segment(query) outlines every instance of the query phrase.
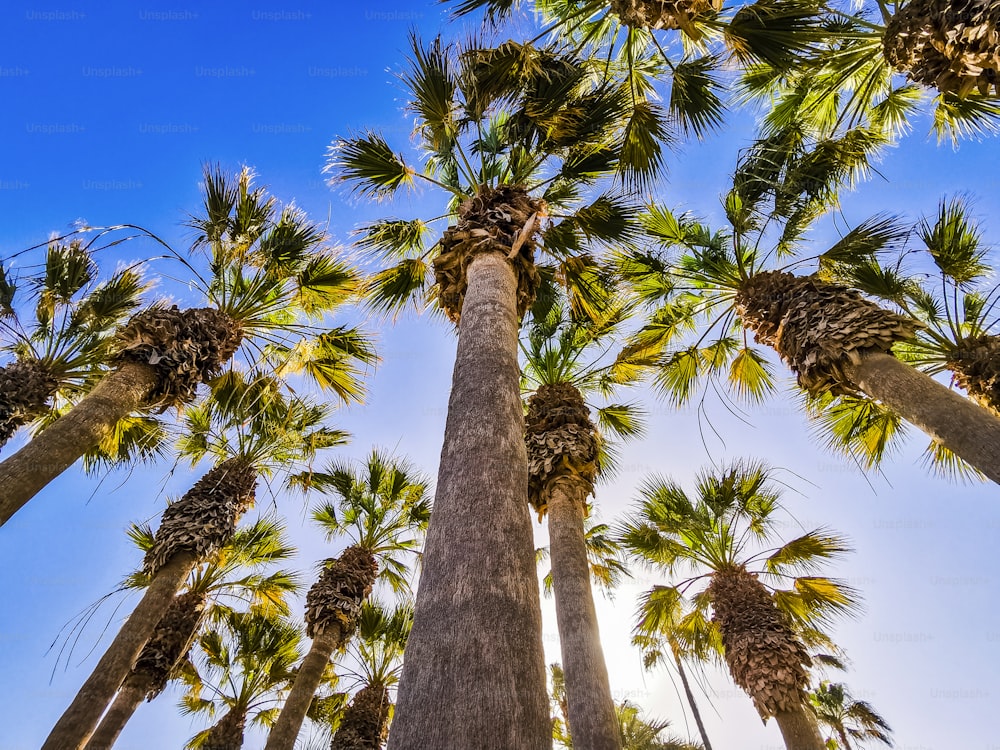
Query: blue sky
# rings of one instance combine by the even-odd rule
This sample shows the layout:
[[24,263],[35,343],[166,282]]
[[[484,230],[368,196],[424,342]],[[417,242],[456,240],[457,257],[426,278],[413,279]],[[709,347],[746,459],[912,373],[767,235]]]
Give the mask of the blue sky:
[[[198,207],[201,163],[250,164],[281,200],[294,201],[346,245],[351,229],[381,211],[328,188],[320,171],[331,138],[369,126],[381,128],[400,150],[406,149],[410,128],[392,72],[401,66],[409,29],[455,36],[461,25],[449,25],[436,2],[400,2],[193,5],[157,3],[6,4],[0,12],[0,254],[4,257],[67,229],[80,218],[95,226],[125,222],[147,226],[181,249],[189,236],[180,223]],[[890,719],[899,747],[924,750],[996,747],[983,719],[998,699],[993,675],[1000,658],[1000,616],[991,550],[1000,531],[996,488],[954,486],[929,476],[917,463],[924,442],[918,433],[881,477],[863,478],[853,467],[817,448],[795,407],[776,398],[737,421],[718,403],[707,407],[723,439],[700,440],[697,415],[652,400],[649,435],[625,454],[618,476],[599,490],[600,517],[612,521],[629,505],[643,476],[657,471],[687,482],[708,460],[756,454],[787,471],[788,505],[803,527],[830,526],[850,537],[858,550],[834,569],[866,595],[866,614],[835,631],[854,663],[845,681]],[[67,669],[47,650],[65,622],[106,593],[140,560],[123,535],[127,524],[156,517],[166,492],[180,495],[202,471],[168,465],[91,481],[69,471],[0,531],[0,661],[5,667],[0,689],[0,749],[37,748],[103,650],[100,627],[129,611],[106,606],[82,636]],[[337,424],[356,436],[343,455],[361,458],[376,444],[394,449],[435,475],[454,351],[454,335],[443,322],[409,316],[377,333],[383,362],[371,376],[368,405],[343,411]],[[845,221],[857,221],[876,211],[928,214],[944,194],[970,192],[992,242],[1000,235],[1000,146],[995,141],[938,147],[918,121],[913,134],[887,155],[876,177],[844,200]],[[614,690],[681,729],[686,725],[667,674],[642,675],[637,654],[626,645],[635,594],[660,580],[638,570],[636,580],[599,608]],[[744,113],[724,135],[679,150],[658,200],[718,218],[718,194],[753,121]],[[709,672],[704,681],[717,712],[706,706],[709,731],[718,747],[769,748],[781,743],[775,726],[762,727],[748,699],[720,673]],[[176,747],[204,724],[177,715],[174,692],[140,709],[118,746],[129,749]],[[309,577],[315,561],[337,553],[306,522],[302,500],[278,499],[302,553],[296,567]],[[176,265],[158,264],[162,290],[184,299]],[[546,601],[544,637],[549,661],[559,659],[553,610]],[[107,255],[107,263],[152,256],[152,246],[131,244]],[[407,216],[432,197],[421,195],[390,210]]]

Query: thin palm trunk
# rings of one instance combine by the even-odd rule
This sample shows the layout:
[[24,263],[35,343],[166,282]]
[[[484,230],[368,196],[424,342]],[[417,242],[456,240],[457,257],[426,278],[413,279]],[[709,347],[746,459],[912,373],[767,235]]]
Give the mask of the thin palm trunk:
[[466,750],[472,746],[484,750],[538,750],[551,747],[551,725],[548,713],[539,597],[527,493],[527,469],[517,353],[516,275],[501,254],[478,254],[469,264],[436,498],[425,547],[413,627],[407,644],[395,715],[389,738],[389,750]]
[[196,564],[197,558],[193,552],[179,551],[159,569],[136,608],[126,621],[90,676],[80,689],[76,697],[55,725],[42,747],[42,750],[78,750],[85,746],[104,712],[127,676],[145,644],[173,601],[177,593]]
[[243,744],[247,717],[247,710],[243,708],[233,708],[216,723],[210,730],[207,737],[201,746],[199,750],[241,750]]
[[552,564],[552,578],[568,706],[567,720],[574,747],[583,750],[621,750],[621,740],[603,652],[590,582],[590,568],[587,555],[584,525],[584,511],[588,487],[584,481],[563,477],[551,483],[547,510]]
[[118,421],[137,409],[144,403],[157,381],[156,369],[147,364],[128,362],[106,377],[83,399],[67,413],[54,422],[24,447],[0,463],[0,527],[4,524],[38,492],[112,432]]
[[776,722],[782,735],[786,750],[826,750],[826,745],[819,731],[818,725],[811,711],[803,705],[791,710],[777,711],[774,716]]
[[862,391],[885,404],[995,482],[1000,483],[1000,420],[971,400],[960,395],[923,373],[889,355],[883,354],[871,354],[862,358],[859,363],[845,366],[845,372]]
[[313,639],[310,649],[301,664],[292,687],[285,701],[278,719],[271,729],[264,750],[291,750],[294,746],[309,707],[320,684],[325,670],[335,649],[342,644],[344,637],[342,628],[332,622],[322,634]]
[[133,673],[125,681],[107,712],[102,719],[98,727],[86,745],[86,750],[110,750],[114,745],[126,725],[146,697],[147,689],[146,683]]
[[704,750],[712,750],[712,746],[710,742],[698,707],[692,690],[681,658],[677,650],[672,648],[672,652],[677,670],[682,682],[686,697],[688,703],[693,715],[701,737]]
[[843,750],[854,750],[849,742],[847,735],[845,731],[842,727],[838,727],[837,731],[841,742],[843,746]]

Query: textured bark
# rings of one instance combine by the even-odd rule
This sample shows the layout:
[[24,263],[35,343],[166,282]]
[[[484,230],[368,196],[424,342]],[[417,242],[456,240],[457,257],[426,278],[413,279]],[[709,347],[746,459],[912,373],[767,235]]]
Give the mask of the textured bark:
[[271,729],[264,750],[291,750],[294,746],[307,712],[332,654],[342,643],[344,638],[339,624],[334,623],[320,635],[313,638],[310,648],[299,667],[297,675],[276,722]]
[[990,410],[995,416],[1000,416],[1000,336],[988,334],[963,339],[960,343],[949,355],[947,366],[952,372],[955,384],[962,388],[981,406]]
[[710,742],[694,695],[689,683],[686,671],[683,666],[683,662],[677,650],[672,649],[675,665],[682,682],[686,698],[693,715],[701,737],[704,750],[713,750],[712,746]]
[[620,750],[622,745],[601,642],[596,612],[592,594],[584,528],[585,503],[591,484],[580,479],[565,477],[554,481],[549,491],[548,520],[553,586],[568,707],[567,721],[574,748],[582,750]]
[[196,563],[195,555],[188,551],[180,551],[158,571],[135,610],[124,623],[113,641],[71,704],[58,721],[42,746],[42,750],[78,750],[84,746],[157,625],[167,611],[177,593]]
[[52,398],[58,389],[59,383],[47,366],[38,360],[27,359],[16,361],[5,367],[0,367],[0,447],[6,444],[18,428],[42,415],[48,408]]
[[124,364],[113,373],[107,376],[83,399],[67,413],[54,422],[30,442],[0,464],[0,525],[4,524],[39,491],[112,432],[117,422],[144,404],[157,382],[156,372],[150,365],[132,362]]
[[384,685],[374,684],[365,686],[354,697],[344,712],[342,719],[330,745],[330,750],[380,750],[387,732],[390,704],[388,690]]
[[145,699],[146,689],[145,681],[133,673],[128,677],[116,696],[111,706],[102,719],[98,727],[86,745],[86,750],[110,750],[114,745],[122,731],[137,709]]
[[633,28],[654,30],[661,29],[683,29],[696,39],[700,37],[700,32],[693,28],[692,22],[712,9],[719,10],[722,6],[722,0],[610,0],[610,10],[617,15],[623,24]]
[[200,750],[241,750],[243,743],[246,720],[246,712],[232,710],[211,728],[205,742],[200,746]]
[[874,354],[863,358],[859,363],[845,368],[845,372],[863,392],[885,404],[995,482],[1000,483],[1000,419],[984,409],[914,368],[888,355]]
[[389,744],[390,750],[497,750],[550,748],[552,742],[541,631],[540,604],[527,493],[527,473],[517,355],[516,277],[502,254],[476,255],[468,269],[468,282],[459,329],[459,341],[433,513],[426,540],[412,632],[409,636]]
[[783,738],[786,750],[826,750],[826,745],[821,735],[815,718],[808,708],[803,705],[790,710],[777,712],[774,717]]

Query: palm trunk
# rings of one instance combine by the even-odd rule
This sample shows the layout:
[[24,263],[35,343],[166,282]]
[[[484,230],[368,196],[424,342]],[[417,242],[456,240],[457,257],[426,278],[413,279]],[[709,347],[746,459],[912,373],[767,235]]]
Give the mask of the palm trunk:
[[270,731],[264,750],[291,750],[294,746],[309,707],[322,680],[322,676],[334,651],[343,642],[343,632],[339,625],[331,624],[325,632],[313,639],[310,649],[301,664],[292,687],[285,701],[279,717]]
[[159,569],[136,608],[125,622],[117,635],[71,704],[57,722],[43,745],[41,750],[78,750],[84,747],[111,701],[128,674],[145,644],[149,639],[197,561],[195,554],[188,551],[179,551]]
[[552,577],[562,660],[567,695],[569,732],[575,748],[582,750],[621,750],[621,740],[602,647],[595,607],[592,594],[584,528],[584,511],[588,487],[583,481],[563,477],[551,483],[548,504],[548,523],[552,564]]
[[838,727],[837,732],[841,742],[843,745],[843,750],[853,750],[852,746],[848,740],[847,735],[845,731],[842,727]]
[[343,714],[339,725],[330,745],[330,750],[380,750],[385,736],[391,706],[387,688],[381,684],[370,684],[361,689],[353,698]]
[[105,378],[83,399],[67,413],[58,419],[19,451],[0,463],[0,527],[4,524],[40,490],[111,433],[118,421],[141,406],[157,382],[157,374],[152,366],[130,361]]
[[791,710],[777,711],[774,716],[782,735],[786,750],[826,750],[826,745],[822,738],[815,718],[808,708],[801,706]]
[[246,709],[237,709],[232,709],[210,729],[208,736],[200,747],[200,750],[241,750],[243,744],[247,714]]
[[408,640],[389,746],[390,750],[466,750],[472,746],[484,750],[539,750],[552,747],[551,728],[546,690],[539,595],[527,495],[527,470],[517,352],[516,276],[505,257],[490,252],[475,256],[468,268],[451,395],[433,513],[426,541],[412,630]]
[[925,374],[891,356],[883,354],[869,354],[857,364],[845,366],[845,372],[862,391],[885,404],[995,482],[1000,483],[1000,420],[978,405],[941,384]]
[[86,750],[111,750],[124,728],[146,696],[147,688],[145,682],[133,674],[128,677],[96,730],[86,745]]
[[51,372],[50,368],[37,360],[26,359],[16,361],[4,367],[0,367],[0,447],[4,446],[20,427],[41,416],[48,408],[59,386],[58,381]]
[[677,670],[682,682],[686,697],[701,737],[704,750],[712,750],[712,746],[710,742],[698,707],[685,670],[681,659],[677,651],[672,646],[672,652]]

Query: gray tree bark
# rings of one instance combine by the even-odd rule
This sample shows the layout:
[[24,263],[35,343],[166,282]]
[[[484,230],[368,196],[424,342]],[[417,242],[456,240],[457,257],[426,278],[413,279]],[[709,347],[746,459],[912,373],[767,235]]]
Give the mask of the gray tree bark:
[[928,375],[887,354],[875,354],[864,357],[859,364],[845,368],[846,373],[859,389],[871,397],[881,401],[995,482],[1000,484],[1000,420],[985,409],[941,384]]
[[819,731],[818,725],[814,716],[805,706],[801,706],[798,710],[777,712],[774,717],[781,733],[787,750],[825,750],[826,746]]
[[286,699],[276,722],[270,731],[264,750],[292,750],[294,746],[309,707],[322,680],[322,676],[334,651],[343,642],[343,634],[340,627],[334,624],[321,635],[313,640],[309,651],[302,661],[294,683]]
[[41,750],[79,750],[84,747],[100,721],[101,717],[132,668],[142,649],[196,563],[195,554],[186,550],[177,553],[156,574],[136,608],[124,623],[113,641],[77,694],[75,698],[56,724],[43,745]]
[[145,401],[156,382],[156,375],[153,366],[139,363],[127,363],[103,379],[92,391],[67,413],[59,418],[21,449],[0,463],[0,527],[4,524],[38,492],[112,432],[118,421],[139,408]]
[[141,680],[135,679],[134,674],[129,676],[118,692],[111,706],[101,720],[97,728],[86,745],[86,750],[111,750],[124,728],[144,699],[146,694],[146,687]]
[[677,649],[671,644],[672,653],[677,670],[682,682],[688,704],[691,710],[701,737],[704,750],[713,750],[712,746],[709,740],[703,721],[687,676],[686,670],[683,666],[683,662]]
[[551,482],[547,509],[553,586],[567,698],[569,731],[575,750],[621,750],[621,739],[604,656],[591,586],[584,527],[584,512],[588,487],[581,481],[566,477]]
[[552,742],[541,631],[541,615],[527,492],[527,470],[517,356],[518,322],[515,305],[516,278],[506,258],[493,253],[477,255],[469,265],[435,504],[427,536],[416,602],[414,624],[408,641],[388,745],[389,750],[536,750],[551,748]]

